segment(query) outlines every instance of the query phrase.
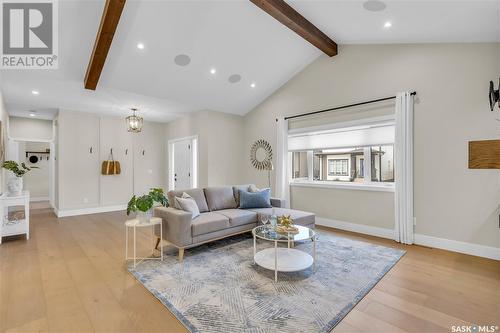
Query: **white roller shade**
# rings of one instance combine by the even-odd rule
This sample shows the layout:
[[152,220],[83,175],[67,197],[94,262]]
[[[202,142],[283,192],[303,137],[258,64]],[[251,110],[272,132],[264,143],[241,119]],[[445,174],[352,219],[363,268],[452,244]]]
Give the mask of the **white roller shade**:
[[370,127],[357,129],[336,131],[320,133],[309,133],[297,135],[290,135],[288,138],[288,151],[294,151],[316,149],[352,147],[393,144],[395,136],[395,129],[394,125],[386,125],[388,126]]

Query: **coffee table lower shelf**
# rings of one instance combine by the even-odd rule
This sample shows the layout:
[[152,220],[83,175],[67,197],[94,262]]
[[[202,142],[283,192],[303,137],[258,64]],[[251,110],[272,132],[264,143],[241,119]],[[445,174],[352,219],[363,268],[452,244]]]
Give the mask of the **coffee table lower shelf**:
[[256,253],[254,257],[255,263],[264,268],[275,271],[284,272],[292,272],[304,270],[310,267],[314,262],[313,257],[307,253],[296,249],[286,248],[267,248]]

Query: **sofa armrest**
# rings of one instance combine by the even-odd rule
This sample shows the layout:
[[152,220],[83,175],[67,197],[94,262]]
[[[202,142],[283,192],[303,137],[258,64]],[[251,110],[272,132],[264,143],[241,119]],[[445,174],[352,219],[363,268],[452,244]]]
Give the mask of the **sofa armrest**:
[[[178,247],[183,247],[191,244],[192,242],[191,224],[192,220],[192,213],[170,207],[155,207],[153,216],[162,218],[163,238],[167,241]],[[160,233],[159,227],[155,229],[155,233],[159,238]]]
[[271,207],[272,206],[277,208],[281,208],[285,207],[286,201],[285,199],[277,198],[270,198]]

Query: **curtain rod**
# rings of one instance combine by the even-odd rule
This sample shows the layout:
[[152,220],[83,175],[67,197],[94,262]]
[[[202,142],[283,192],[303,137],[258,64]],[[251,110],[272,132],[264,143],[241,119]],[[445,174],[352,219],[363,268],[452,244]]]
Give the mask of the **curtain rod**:
[[[296,115],[283,118],[286,120],[301,117],[317,114],[330,111],[353,107],[367,104],[379,102],[387,100],[395,99],[396,97],[397,96],[392,96],[390,97],[382,98],[363,102],[347,105],[317,111]],[[409,94],[413,96],[417,94],[415,91]],[[275,120],[278,121],[278,119]]]

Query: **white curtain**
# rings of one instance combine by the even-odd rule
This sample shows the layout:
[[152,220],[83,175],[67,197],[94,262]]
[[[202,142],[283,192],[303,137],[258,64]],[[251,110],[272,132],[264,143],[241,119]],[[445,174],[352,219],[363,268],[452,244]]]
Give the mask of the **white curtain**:
[[414,239],[413,220],[413,104],[413,96],[408,92],[397,93],[396,101],[395,120],[395,240],[405,244],[413,244]]
[[275,168],[276,172],[276,179],[275,196],[282,199],[286,200],[285,208],[290,208],[290,187],[289,183],[290,177],[289,178],[290,173],[288,160],[289,156],[288,149],[288,120],[286,120],[282,117],[277,118],[277,129],[276,152],[276,164]]

